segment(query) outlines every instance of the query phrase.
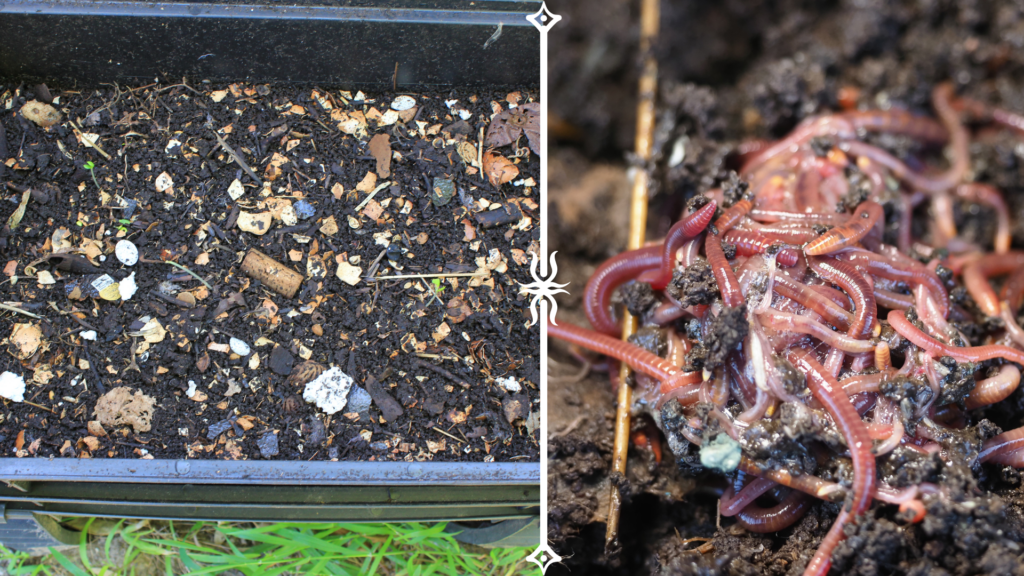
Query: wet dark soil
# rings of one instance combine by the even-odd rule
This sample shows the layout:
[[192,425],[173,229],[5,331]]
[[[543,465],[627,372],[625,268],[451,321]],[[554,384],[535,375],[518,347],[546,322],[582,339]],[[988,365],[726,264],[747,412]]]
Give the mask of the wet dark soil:
[[[656,49],[661,80],[658,122],[659,158],[653,167],[655,191],[648,223],[648,238],[662,237],[689,197],[727,179],[729,151],[744,139],[781,137],[804,117],[837,109],[841,101],[867,108],[901,107],[930,114],[929,94],[936,83],[952,79],[961,93],[1016,111],[1024,111],[1024,7],[1001,1],[851,1],[827,2],[663,2],[661,34]],[[586,376],[562,344],[553,341],[549,403],[549,538],[557,552],[568,557],[555,574],[800,574],[836,515],[836,504],[816,503],[800,523],[778,534],[760,535],[746,532],[715,512],[722,479],[697,467],[683,454],[676,463],[663,442],[666,458],[658,465],[650,449],[631,447],[626,478],[610,476],[614,404],[607,377],[597,364]],[[551,174],[551,250],[559,250],[559,280],[570,283],[570,295],[560,298],[559,318],[586,326],[580,300],[586,280],[598,264],[625,245],[628,155],[632,147],[636,81],[638,74],[638,4],[614,2],[550,2],[551,9],[565,18],[551,34],[552,110],[556,113]],[[947,480],[964,488],[953,502],[933,502],[923,523],[911,526],[891,506],[877,507],[872,520],[858,527],[835,553],[833,574],[1024,574],[1024,496],[1019,472],[986,465],[967,478]],[[1012,134],[978,134],[971,148],[975,179],[998,186],[1014,210],[1015,246],[1024,246],[1024,177],[1021,140]],[[1024,394],[1020,390],[1001,404],[970,416],[974,424],[986,418],[1004,430],[1024,425]],[[620,549],[604,551],[605,513],[612,484],[624,492]],[[959,213],[962,231],[976,241],[991,242],[991,217]],[[666,163],[676,145],[685,148],[684,160],[670,168]],[[882,144],[894,150],[913,145],[893,139]],[[915,220],[922,228],[928,213],[923,210]]]
[[[494,185],[474,166],[482,135],[494,114],[537,97],[534,90],[461,90],[413,94],[415,109],[391,110],[398,93],[365,94],[305,86],[248,84],[49,87],[0,82],[0,217],[5,223],[28,188],[33,191],[19,226],[0,240],[0,259],[5,265],[0,300],[43,318],[2,312],[0,369],[25,377],[25,402],[4,401],[0,411],[0,445],[8,457],[68,457],[503,461],[539,459],[536,431],[539,396],[538,331],[519,283],[530,283],[529,260],[538,249],[537,160],[525,140],[495,150],[519,175]],[[150,426],[89,425],[101,393],[121,387],[154,399]],[[333,366],[355,379],[346,407],[331,416],[302,398],[306,383]],[[274,290],[285,276],[254,277],[243,271],[242,260],[254,248],[301,276],[295,295]],[[104,273],[118,283],[133,273],[139,291],[128,300],[99,296],[88,285]],[[61,117],[57,125],[43,129],[22,115],[25,102],[52,100]],[[40,333],[42,343],[26,353],[7,340],[18,324],[29,324]],[[121,238],[137,245],[142,261],[128,268],[112,252]],[[267,214],[269,229],[242,230],[246,214]],[[252,175],[219,146],[218,135],[242,158]],[[337,276],[339,267],[359,269],[347,282]],[[107,156],[82,144],[94,136]],[[228,190],[237,179],[243,193],[235,201]],[[397,275],[429,275],[425,278],[366,280]],[[228,348],[231,338],[241,340],[250,350]],[[174,182],[170,190],[158,189],[163,175]]]

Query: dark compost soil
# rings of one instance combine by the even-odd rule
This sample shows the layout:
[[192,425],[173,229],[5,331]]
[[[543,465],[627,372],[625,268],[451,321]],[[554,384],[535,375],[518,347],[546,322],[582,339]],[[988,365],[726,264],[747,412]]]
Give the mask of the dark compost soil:
[[[726,175],[728,154],[738,142],[752,138],[779,138],[806,116],[838,109],[840,94],[869,109],[896,106],[930,114],[929,94],[938,81],[953,80],[961,93],[1016,111],[1024,111],[1024,6],[1019,2],[850,0],[835,2],[763,1],[663,2],[661,31],[657,49],[661,84],[656,135],[664,153],[653,168],[656,184],[648,226],[649,239],[662,237],[688,197],[721,181]],[[610,478],[614,401],[605,373],[594,371],[583,377],[579,362],[558,342],[552,344],[549,414],[550,542],[567,560],[553,574],[800,574],[836,515],[836,505],[817,503],[802,521],[779,534],[749,534],[725,518],[717,528],[715,475],[676,463],[670,452],[659,466],[650,451],[631,447],[626,478]],[[559,282],[570,282],[570,295],[560,298],[559,318],[587,326],[580,301],[586,280],[602,260],[623,250],[627,223],[627,158],[632,146],[638,61],[638,3],[605,2],[551,2],[551,9],[565,18],[551,34],[553,134],[557,139],[551,166],[551,250],[559,250]],[[955,504],[935,504],[922,524],[908,526],[890,505],[882,507],[838,548],[832,562],[834,574],[1024,574],[1024,491],[1018,471],[985,465],[962,481],[979,489],[961,492]],[[1024,246],[1024,145],[1018,137],[1001,132],[972,143],[972,166],[977,180],[997,185],[1012,208],[1015,247]],[[971,423],[986,418],[1005,430],[1024,425],[1024,394],[1020,389],[998,406],[971,414]],[[604,538],[608,488],[613,482],[624,491],[620,550],[605,554]],[[959,213],[960,230],[990,244],[992,217]],[[669,170],[665,162],[674,143],[685,136],[685,160]],[[894,139],[881,144],[896,150],[908,144]],[[948,481],[967,470],[948,467]],[[708,540],[710,552],[695,551]]]
[[[5,401],[0,409],[0,445],[8,457],[66,457],[510,461],[537,461],[538,333],[519,283],[530,283],[529,254],[537,251],[539,216],[535,193],[540,161],[520,142],[494,150],[520,173],[498,186],[481,177],[476,155],[482,130],[517,98],[505,89],[411,94],[417,107],[397,113],[389,107],[398,94],[361,94],[303,86],[242,84],[187,86],[172,82],[133,87],[45,88],[15,81],[0,85],[0,216],[6,223],[27,188],[33,190],[20,225],[1,239],[0,255],[6,265],[0,300],[42,316],[42,320],[4,311],[0,320],[0,369],[26,378],[25,403]],[[122,387],[153,399],[150,425],[90,424],[101,392]],[[355,378],[346,408],[330,416],[303,399],[304,384],[332,365]],[[281,294],[243,272],[241,262],[255,248],[304,277],[293,298]],[[133,272],[139,291],[128,300],[99,298],[87,285],[103,273],[120,282]],[[53,100],[61,122],[45,129],[24,118],[25,102]],[[122,237],[136,244],[142,260],[131,268],[121,264],[112,251]],[[41,336],[41,344],[26,351],[7,340],[17,325]],[[247,213],[276,215],[262,236],[240,229]],[[460,277],[368,281],[362,277],[441,273],[464,274]],[[267,186],[263,188],[219,144],[214,129]],[[335,275],[339,265],[358,268],[351,284]],[[227,347],[233,337],[250,347],[242,357]],[[237,179],[245,192],[235,201],[227,189]],[[160,262],[172,260],[203,278],[209,288],[182,269]],[[174,180],[171,190],[158,191],[162,173]],[[84,144],[93,134],[109,157]],[[514,92],[525,105],[536,93]]]

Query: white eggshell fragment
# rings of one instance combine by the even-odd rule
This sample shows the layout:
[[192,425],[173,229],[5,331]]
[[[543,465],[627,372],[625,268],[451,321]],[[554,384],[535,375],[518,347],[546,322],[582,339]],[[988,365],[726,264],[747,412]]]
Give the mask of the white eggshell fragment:
[[241,183],[237,178],[229,185],[227,192],[232,200],[237,200],[243,195],[245,191]]
[[233,337],[229,339],[229,344],[232,351],[240,356],[245,356],[249,354],[251,349],[249,345],[245,342],[237,338]]
[[129,276],[119,282],[118,286],[121,299],[125,301],[129,300],[136,293],[138,289],[135,279],[135,272],[132,272]]
[[0,396],[11,400],[15,402],[20,402],[24,401],[24,394],[26,387],[23,377],[12,373],[7,370],[0,375]]
[[120,240],[115,247],[115,255],[121,263],[127,266],[133,266],[138,262],[139,256],[137,247],[130,240]]
[[391,106],[392,109],[398,111],[404,111],[410,109],[416,105],[416,101],[413,97],[406,95],[402,95],[397,97],[392,101]]

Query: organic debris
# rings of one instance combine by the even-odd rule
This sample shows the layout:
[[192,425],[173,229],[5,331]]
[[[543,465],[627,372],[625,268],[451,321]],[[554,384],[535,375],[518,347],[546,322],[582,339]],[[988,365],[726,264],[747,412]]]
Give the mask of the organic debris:
[[[47,129],[23,118],[26,103],[41,99],[33,87],[0,83],[0,173],[7,202],[0,202],[0,219],[11,231],[0,233],[5,275],[0,286],[0,336],[7,339],[0,371],[26,375],[29,402],[5,402],[0,411],[0,439],[6,449],[23,456],[118,458],[238,458],[504,461],[539,458],[537,436],[524,425],[508,425],[491,381],[497,376],[514,376],[533,406],[539,401],[539,326],[530,326],[529,263],[539,251],[538,158],[525,152],[502,147],[503,175],[517,170],[516,179],[489,181],[482,167],[483,137],[494,116],[513,105],[505,93],[460,90],[409,95],[377,95],[292,85],[107,85],[51,93],[59,121]],[[92,415],[102,394],[122,387],[154,399],[149,431],[143,432]],[[339,370],[353,379],[343,408],[329,417],[301,398],[308,382]],[[469,387],[418,367],[420,355],[432,358]],[[460,438],[480,428],[482,433],[438,448],[435,427]],[[30,330],[11,340],[17,324],[31,325],[40,332],[37,346]],[[100,422],[109,436],[83,435],[90,421]],[[443,181],[443,203],[435,203],[434,183]],[[324,436],[320,443],[309,441],[299,427]],[[28,437],[19,453],[14,445],[20,431]],[[456,425],[446,417],[450,411],[466,416]],[[521,89],[520,108],[534,99]]]
[[100,397],[94,410],[94,414],[98,422],[103,425],[111,426],[130,425],[136,433],[150,432],[156,400],[140,391],[135,391],[133,396],[131,388],[125,387],[117,387]]

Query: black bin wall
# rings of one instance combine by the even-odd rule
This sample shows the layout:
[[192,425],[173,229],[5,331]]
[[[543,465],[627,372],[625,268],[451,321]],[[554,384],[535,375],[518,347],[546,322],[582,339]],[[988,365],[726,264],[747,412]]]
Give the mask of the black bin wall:
[[0,4],[0,77],[89,84],[117,81],[152,81],[158,74],[173,79],[319,83],[324,85],[372,89],[497,85],[536,85],[539,81],[539,32],[524,18],[540,6],[535,2],[483,1],[417,2],[413,0],[321,3],[263,1],[246,3],[77,1],[3,0]]

